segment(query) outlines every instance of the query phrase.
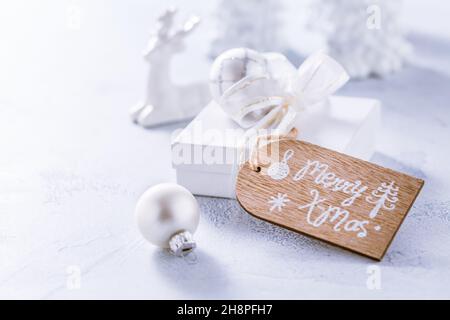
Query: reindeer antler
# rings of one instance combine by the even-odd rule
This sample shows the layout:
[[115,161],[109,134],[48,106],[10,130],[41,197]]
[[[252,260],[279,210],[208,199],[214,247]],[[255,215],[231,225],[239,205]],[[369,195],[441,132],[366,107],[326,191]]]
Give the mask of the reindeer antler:
[[167,44],[174,41],[179,41],[185,37],[188,34],[193,31],[200,22],[200,18],[196,16],[192,16],[184,23],[182,28],[176,31],[172,32],[171,31],[173,27],[174,17],[177,14],[178,10],[177,8],[171,7],[158,17],[158,24],[154,33],[149,41],[147,47],[144,51],[144,57],[148,58],[151,53],[158,48],[161,44]]

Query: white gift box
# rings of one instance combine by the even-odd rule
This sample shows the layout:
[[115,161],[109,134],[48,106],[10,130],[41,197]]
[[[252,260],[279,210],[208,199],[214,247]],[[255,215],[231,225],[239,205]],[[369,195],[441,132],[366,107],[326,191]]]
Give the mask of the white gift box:
[[[229,118],[215,102],[211,102],[189,125],[176,136],[172,143],[172,154],[173,166],[176,171],[177,183],[184,186],[194,194],[198,195],[231,198],[235,198],[234,190],[235,180],[238,168],[240,145],[244,131],[234,121]],[[365,160],[369,160],[374,151],[376,134],[380,120],[380,102],[372,99],[332,96],[329,101],[329,105],[319,108],[315,108],[303,112],[299,115],[296,125],[299,131],[298,139],[302,140]]]

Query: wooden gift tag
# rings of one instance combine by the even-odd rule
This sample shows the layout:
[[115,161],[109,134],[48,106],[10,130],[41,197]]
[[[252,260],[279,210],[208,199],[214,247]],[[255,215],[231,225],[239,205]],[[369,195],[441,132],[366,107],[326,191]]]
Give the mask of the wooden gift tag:
[[303,233],[377,260],[381,260],[421,189],[425,181],[389,169],[302,141],[285,140],[272,143],[265,148],[259,149],[258,153],[266,152],[268,161],[258,164],[258,170],[248,162],[240,169],[237,180],[236,193],[238,201],[247,212],[259,218],[297,232]]

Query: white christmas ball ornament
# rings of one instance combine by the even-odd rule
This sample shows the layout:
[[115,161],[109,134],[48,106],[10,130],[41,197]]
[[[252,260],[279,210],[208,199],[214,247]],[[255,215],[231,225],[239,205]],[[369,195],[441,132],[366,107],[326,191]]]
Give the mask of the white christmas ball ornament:
[[138,227],[143,237],[153,244],[163,248],[167,248],[174,254],[180,256],[192,251],[196,245],[192,237],[199,223],[199,208],[195,197],[186,189],[180,185],[169,183],[164,183],[149,188],[138,200],[135,211]]
[[[227,51],[220,55],[213,63],[210,74],[210,89],[212,97],[219,105],[225,113],[243,128],[249,128],[257,124],[262,118],[266,116],[273,107],[283,102],[284,97],[291,95],[297,75],[297,70],[283,55],[275,53],[259,53],[253,50],[245,48],[235,48]],[[274,117],[275,113],[268,117]],[[268,118],[266,122],[272,122]]]
[[225,91],[239,81],[250,75],[255,76],[262,75],[267,73],[267,61],[263,55],[253,50],[245,48],[237,48],[226,51],[216,58],[211,68],[210,75],[210,89],[213,99],[218,103]]

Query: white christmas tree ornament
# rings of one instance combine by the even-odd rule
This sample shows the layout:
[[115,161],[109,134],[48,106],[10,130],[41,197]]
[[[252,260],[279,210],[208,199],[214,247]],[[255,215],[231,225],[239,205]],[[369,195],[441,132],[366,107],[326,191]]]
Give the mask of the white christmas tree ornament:
[[400,70],[404,65],[411,53],[411,47],[405,38],[400,25],[400,17],[402,0],[317,0],[314,8],[318,15],[314,15],[312,25],[326,34],[329,54],[343,65],[352,78],[366,78],[371,76],[382,77],[390,73]]
[[244,0],[221,0],[217,10],[218,29],[216,37],[212,44],[211,55],[213,59],[228,49],[244,47],[263,52],[268,51],[280,51],[280,37],[279,30],[281,25],[281,21],[278,16],[282,6],[279,0]]

